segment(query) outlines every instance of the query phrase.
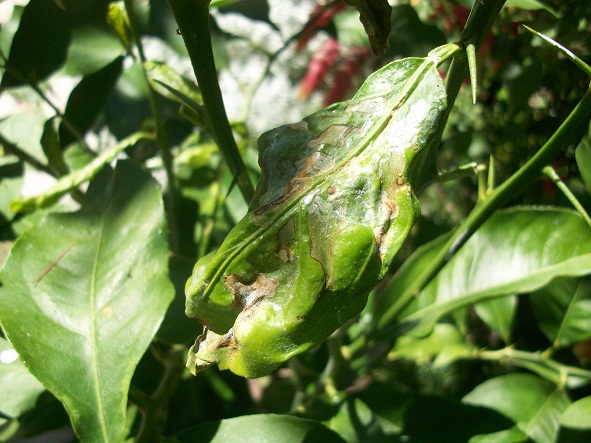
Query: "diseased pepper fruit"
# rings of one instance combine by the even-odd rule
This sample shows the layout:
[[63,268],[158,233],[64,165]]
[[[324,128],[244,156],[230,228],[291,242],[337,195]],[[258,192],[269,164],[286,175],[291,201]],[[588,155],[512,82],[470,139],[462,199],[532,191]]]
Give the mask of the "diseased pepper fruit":
[[436,148],[447,104],[444,87],[437,69],[441,53],[452,54],[447,45],[423,58],[409,58],[391,63],[370,76],[351,100],[332,105],[305,118],[299,123],[282,126],[263,134],[258,141],[261,177],[248,213],[231,231],[219,249],[198,261],[186,287],[186,314],[204,323],[204,331],[189,352],[188,368],[194,373],[212,364],[249,378],[267,375],[293,356],[318,345],[344,323],[358,314],[366,303],[368,294],[385,274],[420,213],[419,205],[413,191],[433,163],[433,152]]

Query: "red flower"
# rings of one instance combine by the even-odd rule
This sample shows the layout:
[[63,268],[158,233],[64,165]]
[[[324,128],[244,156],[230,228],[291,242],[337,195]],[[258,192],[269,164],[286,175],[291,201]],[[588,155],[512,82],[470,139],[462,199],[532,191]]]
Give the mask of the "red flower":
[[311,60],[306,74],[301,84],[299,92],[299,98],[303,100],[309,96],[314,91],[318,88],[324,79],[328,71],[333,65],[338,57],[340,46],[339,42],[331,36],[314,55]]

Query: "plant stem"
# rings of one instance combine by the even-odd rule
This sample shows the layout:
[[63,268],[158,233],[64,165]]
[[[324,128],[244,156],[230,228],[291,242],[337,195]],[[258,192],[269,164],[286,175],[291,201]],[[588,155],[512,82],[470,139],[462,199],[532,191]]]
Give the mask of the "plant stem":
[[43,164],[33,157],[19,148],[14,144],[8,140],[0,133],[0,143],[5,152],[14,155],[24,162],[29,164],[38,170],[42,171],[54,177],[58,178],[58,174],[54,171],[48,165]]
[[141,412],[143,417],[141,426],[136,437],[136,443],[146,443],[159,441],[160,427],[162,420],[167,409],[166,405],[177,386],[185,368],[184,363],[186,348],[181,345],[173,345],[169,350],[164,361],[164,371],[158,387],[153,394],[149,396],[133,386],[131,386],[130,393],[130,398],[138,407]]
[[543,168],[543,173],[555,183],[556,185],[563,193],[569,201],[591,228],[591,219],[589,215],[581,204],[575,196],[556,172],[553,167],[549,165]]
[[137,48],[142,70],[148,90],[151,110],[155,122],[156,136],[156,142],[159,148],[162,160],[168,181],[169,197],[168,211],[171,249],[174,252],[178,250],[178,235],[176,227],[176,185],[173,164],[173,159],[167,139],[160,111],[159,96],[152,87],[145,68],[146,57],[144,52],[135,9],[134,0],[124,0],[125,7],[128,15],[131,33],[133,39]]
[[207,111],[205,116],[207,123],[213,130],[213,136],[228,166],[234,177],[243,196],[247,203],[252,199],[254,192],[248,173],[233,136],[232,129],[227,117],[220,88],[213,54],[209,24],[209,0],[167,0],[172,11],[186,46],[198,84],[201,90],[204,105]]
[[37,94],[55,113],[60,119],[63,124],[79,144],[83,150],[93,157],[97,155],[85,142],[83,136],[55,104],[50,100],[37,83],[24,76],[17,70],[11,67],[2,51],[0,51],[0,57],[3,61],[4,67],[12,75],[20,81],[32,88]]
[[507,348],[491,351],[485,350],[477,351],[475,357],[482,360],[494,361],[519,367],[529,370],[559,385],[565,385],[570,388],[575,388],[588,383],[591,378],[591,371],[578,367],[564,365],[546,356],[545,353],[521,351],[508,346]]

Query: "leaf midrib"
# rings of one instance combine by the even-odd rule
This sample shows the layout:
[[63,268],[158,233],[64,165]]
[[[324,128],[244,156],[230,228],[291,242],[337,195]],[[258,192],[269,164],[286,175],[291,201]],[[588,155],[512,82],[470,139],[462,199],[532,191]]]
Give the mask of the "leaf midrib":
[[91,344],[91,366],[93,378],[93,383],[97,406],[97,414],[103,440],[108,443],[109,439],[107,425],[105,421],[105,417],[100,374],[100,370],[98,360],[98,340],[96,328],[96,278],[98,270],[100,254],[104,230],[105,220],[105,215],[106,211],[102,211],[99,226],[99,230],[98,241],[91,275],[90,294],[90,317],[89,332]]

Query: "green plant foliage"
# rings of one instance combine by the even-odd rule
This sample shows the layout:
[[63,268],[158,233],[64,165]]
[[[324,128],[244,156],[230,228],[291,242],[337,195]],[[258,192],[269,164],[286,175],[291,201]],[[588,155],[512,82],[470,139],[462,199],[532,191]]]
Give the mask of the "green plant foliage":
[[463,398],[464,403],[473,405],[484,406],[497,411],[516,422],[519,429],[535,442],[547,442],[554,441],[558,430],[558,422],[560,417],[567,408],[571,402],[564,390],[557,387],[530,374],[510,374],[492,379],[480,385]]
[[52,204],[69,191],[73,190],[82,183],[91,179],[107,164],[113,160],[119,153],[133,145],[143,138],[151,138],[149,134],[143,133],[139,133],[130,136],[102,154],[83,167],[74,171],[67,175],[62,177],[49,189],[45,191],[40,195],[23,199],[16,199],[12,201],[10,209],[15,212],[24,211],[29,211],[38,208],[48,206]]
[[[590,228],[576,213],[560,209],[540,208],[516,208],[497,213],[478,231],[401,316],[405,322],[417,323],[415,330],[417,334],[427,333],[438,318],[457,309],[496,297],[517,293],[526,293],[544,286],[556,277],[587,275],[591,270],[591,243]],[[409,259],[390,283],[392,289],[386,293],[381,303],[386,306],[394,302],[398,292],[397,288],[404,285],[436,252],[445,239],[436,240],[415,253],[414,257]],[[510,313],[506,315],[504,329],[508,330],[511,317]],[[572,241],[562,241],[566,234]]]
[[557,442],[573,442],[577,443],[587,441],[591,435],[591,425],[589,418],[591,415],[591,398],[586,397],[571,404],[562,415],[559,422],[560,428]]
[[176,441],[196,443],[220,443],[239,440],[244,443],[275,442],[297,442],[320,441],[328,443],[339,443],[344,441],[339,435],[315,421],[285,415],[265,414],[253,415],[223,420],[216,422],[205,423],[189,429],[176,436]]
[[0,384],[3,388],[0,392],[0,412],[4,415],[0,420],[0,424],[5,424],[3,418],[7,416],[12,418],[16,418],[26,411],[33,407],[36,399],[45,389],[41,383],[29,372],[18,357],[18,354],[7,340],[0,338]]
[[591,216],[591,2],[572,0],[478,0],[346,1],[304,0],[9,0],[0,4],[0,441],[163,442],[235,442],[584,443],[591,441]]
[[21,85],[30,82],[35,83],[44,79],[62,65],[65,60],[71,37],[71,30],[66,12],[54,2],[43,0],[31,0],[24,9],[18,29],[13,39],[7,63],[7,68],[2,78],[0,88],[6,88]]
[[537,318],[538,324],[541,330],[555,347],[565,347],[591,338],[591,288],[589,280],[564,279],[553,283],[531,295],[532,307]]
[[85,441],[120,441],[123,436],[128,388],[134,369],[157,329],[172,296],[172,287],[168,279],[166,231],[159,189],[153,180],[130,163],[120,162],[114,171],[104,170],[92,183],[85,203],[77,213],[50,214],[20,237],[0,275],[0,320],[4,330],[31,372],[63,402],[71,417],[77,433]]
[[[59,131],[60,144],[65,148],[70,143],[77,139],[77,135],[83,134],[88,131],[95,122],[99,114],[104,107],[122,70],[123,58],[120,56],[99,71],[84,77],[72,91],[69,97],[64,115],[67,125],[64,121],[60,124]],[[77,133],[72,133],[74,129]]]

